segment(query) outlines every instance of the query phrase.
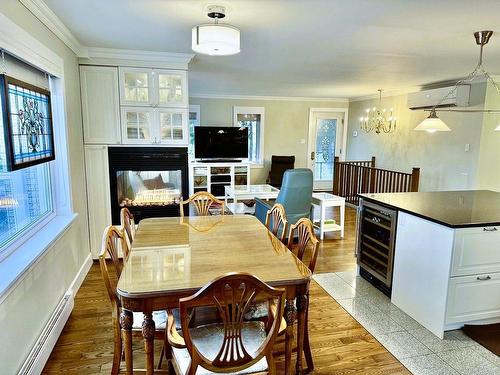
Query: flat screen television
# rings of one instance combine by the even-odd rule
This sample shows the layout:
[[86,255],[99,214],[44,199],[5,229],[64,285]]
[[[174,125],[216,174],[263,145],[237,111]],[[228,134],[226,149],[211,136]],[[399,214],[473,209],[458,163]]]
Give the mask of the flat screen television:
[[243,127],[224,127],[202,126],[196,126],[194,129],[195,159],[244,159],[248,158],[248,129]]

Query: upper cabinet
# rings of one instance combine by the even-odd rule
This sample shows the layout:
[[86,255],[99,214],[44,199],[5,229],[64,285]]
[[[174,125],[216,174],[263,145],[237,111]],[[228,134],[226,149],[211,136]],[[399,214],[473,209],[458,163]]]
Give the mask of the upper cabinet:
[[81,94],[84,140],[86,144],[121,144],[120,118],[118,81],[118,68],[114,67],[96,66],[85,66],[81,65],[80,70]]
[[121,104],[127,106],[164,107],[188,107],[187,81],[187,76],[186,71],[178,70],[166,70],[142,68],[120,68],[120,94]]

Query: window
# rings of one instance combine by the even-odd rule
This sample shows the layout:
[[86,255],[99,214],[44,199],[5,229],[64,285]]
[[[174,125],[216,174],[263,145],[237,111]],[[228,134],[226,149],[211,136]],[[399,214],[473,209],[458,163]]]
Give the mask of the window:
[[249,162],[259,165],[263,165],[263,154],[264,116],[265,112],[264,107],[238,107],[234,106],[234,120],[233,125],[237,127],[244,127],[248,128],[248,156]]
[[[18,240],[22,241],[31,236],[31,230],[37,230],[42,225],[55,216],[55,205],[53,199],[51,168],[53,162],[40,164],[10,172],[6,169],[6,161],[1,155],[5,155],[4,125],[2,109],[0,106],[0,149],[0,189],[0,261],[18,246]],[[11,56],[6,55],[5,63],[7,74],[11,73],[17,77],[41,87],[49,87],[51,83],[46,74],[24,63]]]
[[12,172],[6,172],[0,173],[0,252],[8,245],[26,231],[44,219],[45,217],[53,212],[50,178],[49,163],[42,164]]
[[194,127],[196,126],[200,126],[200,105],[190,105],[189,108],[189,137],[188,154],[189,158],[193,158],[193,160],[195,156],[194,153]]

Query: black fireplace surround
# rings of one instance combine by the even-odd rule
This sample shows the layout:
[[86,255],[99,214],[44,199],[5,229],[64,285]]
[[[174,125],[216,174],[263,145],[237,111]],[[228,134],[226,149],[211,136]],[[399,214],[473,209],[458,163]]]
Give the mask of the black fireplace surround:
[[188,161],[187,148],[177,147],[108,147],[108,153],[111,201],[112,223],[116,225],[120,224],[120,211],[122,207],[127,207],[134,216],[136,223],[142,219],[152,217],[179,216],[179,202],[188,197]]

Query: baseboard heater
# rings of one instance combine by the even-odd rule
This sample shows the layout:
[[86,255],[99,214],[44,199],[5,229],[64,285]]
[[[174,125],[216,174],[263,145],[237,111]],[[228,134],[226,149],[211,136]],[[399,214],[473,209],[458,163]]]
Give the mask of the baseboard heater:
[[18,374],[23,375],[36,375],[41,374],[46,363],[73,309],[74,301],[73,291],[69,291],[64,296],[59,303],[43,330],[27,358]]

